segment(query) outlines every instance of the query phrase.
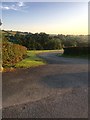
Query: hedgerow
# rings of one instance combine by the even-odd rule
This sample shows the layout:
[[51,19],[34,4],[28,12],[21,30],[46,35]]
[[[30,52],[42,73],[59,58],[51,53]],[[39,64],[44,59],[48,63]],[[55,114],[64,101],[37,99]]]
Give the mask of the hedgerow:
[[90,47],[67,47],[69,48],[64,48],[64,54],[67,55],[78,55],[76,56],[81,55],[88,55],[88,51],[90,50]]
[[16,65],[14,64],[20,61],[25,57],[27,50],[27,48],[23,46],[20,45],[7,42],[5,43],[3,43],[2,46],[2,63],[3,67],[7,66],[11,66]]

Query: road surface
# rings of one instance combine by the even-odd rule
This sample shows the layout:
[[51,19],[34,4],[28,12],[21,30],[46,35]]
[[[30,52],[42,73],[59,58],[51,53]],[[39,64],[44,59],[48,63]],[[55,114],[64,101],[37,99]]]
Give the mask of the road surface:
[[59,52],[47,53],[39,54],[39,57],[41,57],[47,61],[48,63],[47,65],[41,66],[34,68],[23,69],[19,69],[15,71],[3,73],[3,77],[2,75],[3,81],[3,118],[87,118],[88,116],[88,61],[85,59],[67,58],[55,56]]

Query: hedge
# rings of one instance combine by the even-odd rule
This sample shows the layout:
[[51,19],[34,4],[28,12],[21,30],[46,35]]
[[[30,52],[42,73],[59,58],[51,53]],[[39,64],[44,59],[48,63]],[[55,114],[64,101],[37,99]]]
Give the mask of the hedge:
[[3,67],[7,66],[11,66],[16,65],[14,64],[20,61],[25,57],[27,50],[27,48],[23,46],[16,44],[11,43],[7,42],[9,43],[3,43],[2,46],[2,63]]
[[64,54],[67,55],[78,55],[76,56],[81,55],[88,55],[90,50],[90,47],[71,47],[67,48],[64,48]]

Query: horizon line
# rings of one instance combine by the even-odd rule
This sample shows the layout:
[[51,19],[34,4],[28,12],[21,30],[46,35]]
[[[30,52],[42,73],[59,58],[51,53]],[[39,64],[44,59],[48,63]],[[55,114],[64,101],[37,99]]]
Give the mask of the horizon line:
[[65,35],[89,35],[89,33],[87,34],[81,34],[83,33],[79,34],[75,34],[67,33],[69,34],[59,33],[48,33],[44,31],[38,32],[33,32],[27,31],[15,30],[10,30],[0,29],[3,31],[9,31],[16,32],[20,32],[24,33],[25,32],[35,34],[36,33],[40,34],[41,33],[45,33],[51,35],[62,35],[60,34]]

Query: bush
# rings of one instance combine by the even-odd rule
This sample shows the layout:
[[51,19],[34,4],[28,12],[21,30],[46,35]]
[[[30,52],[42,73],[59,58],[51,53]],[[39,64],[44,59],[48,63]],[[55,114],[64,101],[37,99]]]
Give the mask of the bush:
[[25,57],[27,50],[27,48],[23,46],[11,43],[7,42],[8,43],[3,43],[2,46],[2,57],[3,63],[3,67],[7,66],[11,66],[16,65],[14,64],[20,61]]
[[64,48],[64,54],[67,55],[77,55],[75,56],[82,55],[88,55],[90,53],[87,51],[90,51],[90,47],[71,47],[67,48]]

